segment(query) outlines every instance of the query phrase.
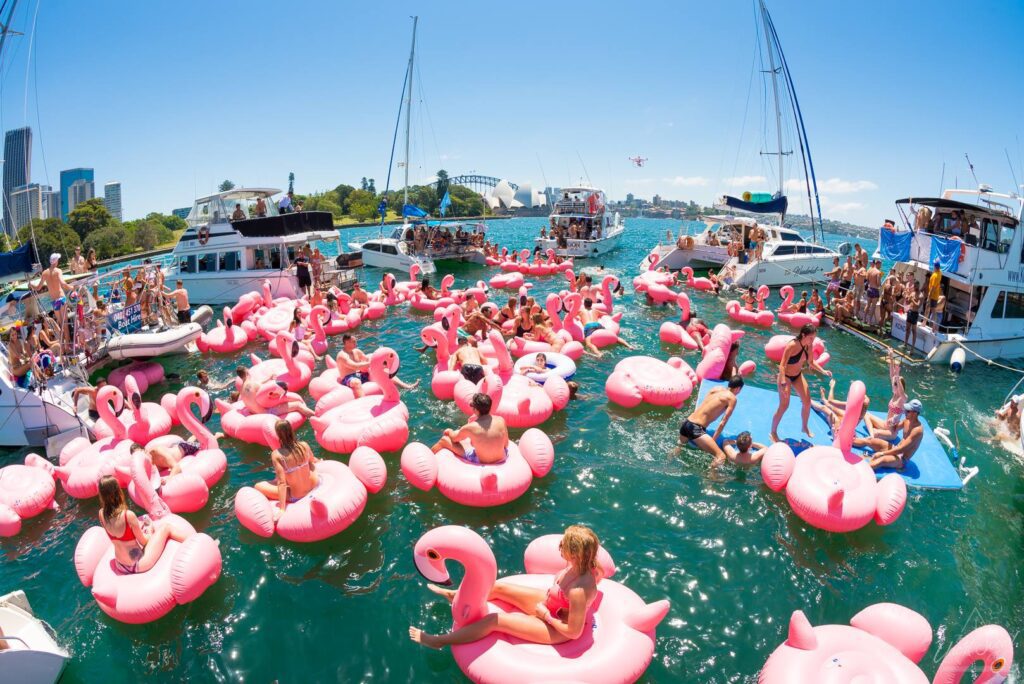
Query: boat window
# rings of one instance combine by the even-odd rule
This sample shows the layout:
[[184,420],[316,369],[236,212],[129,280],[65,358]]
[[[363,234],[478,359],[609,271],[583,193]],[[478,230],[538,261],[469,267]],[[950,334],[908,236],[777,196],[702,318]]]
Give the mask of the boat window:
[[265,248],[260,247],[250,249],[251,254],[249,262],[252,269],[266,269],[266,253]]
[[219,256],[219,271],[236,271],[241,269],[241,262],[240,253],[235,251],[230,252],[222,252]]
[[372,251],[379,252],[381,251],[380,244],[376,242],[368,242],[363,244],[362,249],[368,251]]
[[1015,226],[1004,224],[1001,226],[999,238],[999,253],[1003,254],[1008,253],[1010,246],[1014,239],[1016,230]]
[[1005,292],[1006,291],[1000,291],[994,306],[993,307],[991,315],[992,318],[1004,318]]
[[982,247],[988,250],[996,250],[999,240],[999,224],[991,219],[985,219],[983,224]]
[[797,249],[797,245],[778,245],[775,249],[772,255],[775,256],[792,255],[796,253]]
[[216,253],[208,253],[200,256],[198,260],[198,272],[212,272],[216,271],[218,259]]
[[[1024,293],[1010,292],[1005,292],[1006,296],[1005,318],[1018,319],[1024,318]],[[1001,297],[1005,293],[1001,293]]]
[[779,237],[782,241],[804,242],[803,238],[799,234],[793,233],[780,232]]
[[380,247],[380,251],[386,254],[397,254],[398,250],[396,249],[395,245],[387,244],[382,244]]
[[179,263],[179,271],[183,273],[194,273],[197,271],[196,260],[196,255],[187,255],[182,258]]
[[268,248],[270,263],[270,268],[275,269],[282,269],[281,258],[281,251],[280,247],[273,246]]

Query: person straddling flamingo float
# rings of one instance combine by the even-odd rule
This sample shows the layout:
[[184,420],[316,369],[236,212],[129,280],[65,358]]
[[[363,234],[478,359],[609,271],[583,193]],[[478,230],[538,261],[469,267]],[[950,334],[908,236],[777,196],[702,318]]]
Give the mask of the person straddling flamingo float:
[[[600,546],[597,536],[587,527],[572,524],[562,535],[548,535],[532,541],[525,553],[526,574],[496,580],[497,566],[493,552],[478,534],[464,527],[448,526],[433,529],[421,537],[413,551],[417,569],[431,582],[428,588],[452,604],[453,631],[435,636],[411,626],[408,633],[413,641],[432,648],[451,646],[454,658],[470,681],[496,684],[544,681],[630,683],[640,678],[653,657],[655,630],[671,606],[666,600],[648,604],[628,588],[610,579],[615,570],[611,557]],[[449,558],[466,566],[466,577],[454,592],[436,585],[450,582],[445,563]]]
[[607,315],[593,308],[593,301],[587,297],[583,302],[583,309],[578,313],[580,321],[583,325],[583,343],[587,351],[598,358],[604,357],[598,346],[608,346],[612,344],[620,344],[630,350],[635,350],[634,346],[620,336],[617,330],[611,330],[605,321],[600,320]]
[[794,386],[802,403],[801,415],[803,432],[809,437],[814,437],[808,425],[811,406],[811,400],[807,381],[803,374],[806,368],[831,378],[833,373],[821,367],[815,359],[813,349],[817,331],[815,326],[806,322],[797,334],[784,348],[777,377],[777,382],[779,397],[779,405],[773,417],[770,435],[774,442],[780,441],[777,432],[780,421],[789,405],[791,392]]
[[[445,449],[468,462],[476,464],[492,464],[504,461],[508,455],[509,440],[507,427],[503,417],[490,415],[492,404],[491,396],[481,393],[475,393],[472,398],[470,404],[474,412],[467,423],[457,431],[450,429],[445,429],[439,441],[430,448],[435,454]],[[463,440],[468,440],[471,446],[467,451],[462,444]]]
[[[711,390],[700,404],[681,424],[679,431],[679,440],[681,447],[691,443],[703,451],[713,456],[711,466],[712,470],[725,463],[728,458],[727,454],[718,446],[718,441],[728,421],[736,407],[737,397],[744,385],[743,377],[735,376],[723,387],[717,387]],[[709,436],[706,432],[708,425],[720,417],[723,416],[713,435]]]

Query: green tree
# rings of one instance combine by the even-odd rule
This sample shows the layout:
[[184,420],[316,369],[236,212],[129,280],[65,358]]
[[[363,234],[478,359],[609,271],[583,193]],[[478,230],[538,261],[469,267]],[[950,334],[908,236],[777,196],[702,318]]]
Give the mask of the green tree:
[[231,190],[235,188],[235,184],[231,181],[226,179],[226,180],[222,181],[218,187],[219,192],[225,192]]
[[474,191],[466,186],[458,185],[449,185],[449,192],[452,205],[449,216],[483,216],[485,213],[485,206],[482,198]]
[[349,195],[347,208],[348,214],[360,221],[366,221],[377,216],[378,201],[376,195],[366,190],[355,190]]
[[42,264],[48,264],[48,256],[53,253],[61,254],[61,264],[66,265],[75,248],[81,245],[80,237],[58,218],[49,218],[41,221],[35,221],[30,225],[26,225],[19,229],[17,236],[18,241],[22,243],[32,240],[33,231],[35,235],[35,247]]
[[376,195],[375,181],[372,177],[368,181],[366,189],[370,192]]
[[166,230],[171,231],[184,230],[187,226],[186,221],[178,216],[171,214],[162,214],[158,212],[150,212],[144,219],[148,221],[159,221]]
[[6,252],[11,251],[12,247],[9,239],[7,235],[6,231],[0,231],[0,252]]
[[160,243],[161,231],[166,230],[158,221],[142,221],[136,225],[134,233],[131,237],[133,245],[138,248],[147,251],[154,249],[156,245]]
[[360,189],[365,191],[368,190],[368,185],[367,178],[362,176],[361,180]]
[[98,259],[108,259],[132,252],[134,248],[130,242],[128,234],[124,226],[119,223],[101,228],[89,234],[82,245],[86,250],[95,248]]
[[294,182],[295,176],[294,172],[289,172],[288,177],[288,192],[294,192]]
[[336,194],[332,191],[311,194],[304,199],[304,210],[323,211],[330,212],[336,218],[341,218],[343,215],[342,207],[336,202]]
[[105,206],[102,198],[93,198],[79,204],[69,213],[67,225],[83,240],[92,232],[108,226],[112,223],[112,218]]
[[334,189],[335,201],[339,207],[344,208],[351,192],[355,190],[355,187],[345,184],[340,184]]

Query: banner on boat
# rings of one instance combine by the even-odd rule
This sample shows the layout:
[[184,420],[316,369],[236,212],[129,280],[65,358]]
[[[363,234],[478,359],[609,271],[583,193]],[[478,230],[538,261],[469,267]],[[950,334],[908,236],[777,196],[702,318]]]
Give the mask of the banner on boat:
[[883,258],[895,262],[905,262],[910,260],[911,244],[914,235],[910,231],[898,233],[884,229],[879,232],[880,237],[879,242],[879,251]]
[[129,334],[138,331],[142,327],[141,304],[137,303],[108,315],[108,327],[112,333],[123,334]]
[[953,240],[942,238],[934,235],[931,240],[930,263],[939,263],[942,271],[947,272],[953,272],[957,271],[961,247],[964,242],[957,240]]
[[403,216],[406,217],[421,217],[420,218],[428,216],[428,213],[416,205],[410,204],[405,204],[403,208]]
[[747,212],[762,214],[785,214],[788,207],[788,200],[786,196],[781,196],[766,202],[747,202],[735,197],[726,195],[719,200],[718,205]]

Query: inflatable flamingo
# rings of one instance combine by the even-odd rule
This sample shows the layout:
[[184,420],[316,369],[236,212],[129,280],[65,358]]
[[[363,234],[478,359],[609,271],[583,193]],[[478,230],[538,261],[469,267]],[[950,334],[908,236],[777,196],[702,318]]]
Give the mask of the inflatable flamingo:
[[463,377],[459,371],[449,370],[449,360],[450,356],[447,336],[432,328],[427,327],[420,334],[432,342],[436,352],[437,362],[432,373],[431,384],[432,393],[439,399],[447,401],[452,399],[455,386]]
[[[781,363],[784,352],[785,346],[795,338],[790,335],[776,335],[771,338],[764,348],[767,358],[777,363]],[[829,362],[830,356],[826,349],[825,343],[820,338],[816,336],[812,345],[812,351],[815,361],[819,366],[823,366]]]
[[[169,433],[172,426],[172,418],[161,404],[150,402],[143,402],[134,376],[125,377],[127,406],[131,410],[113,418],[124,426],[128,438],[140,444],[145,444],[154,439]],[[105,419],[103,414],[94,427],[94,434],[100,439],[111,437],[115,434],[108,415]]]
[[47,510],[57,510],[58,507],[54,501],[55,492],[54,467],[49,461],[35,454],[28,454],[23,464],[13,464],[0,468],[0,537],[10,537],[20,533],[23,520],[36,516]]
[[687,266],[680,270],[682,274],[686,276],[686,282],[687,286],[704,291],[716,291],[716,286],[710,279],[702,277],[694,277],[692,267]]
[[774,492],[785,488],[787,498],[794,512],[802,519],[813,526],[833,532],[848,532],[862,527],[873,519],[880,525],[889,525],[900,516],[906,503],[906,482],[897,473],[890,473],[878,480],[868,462],[851,452],[856,425],[859,421],[866,392],[864,382],[854,381],[847,396],[846,410],[832,446],[813,446],[804,450],[797,459],[786,442],[774,443],[764,455],[761,465],[762,479]]
[[[103,421],[112,427],[114,435],[92,442],[87,437],[78,437],[68,442],[59,454],[59,466],[54,468],[54,473],[61,482],[65,491],[74,498],[90,498],[98,495],[98,483],[101,476],[116,475],[123,486],[127,485],[128,479],[122,474],[130,463],[132,440],[128,439],[126,429],[115,414],[124,408],[123,394],[111,384],[98,389],[96,400],[97,409]],[[116,466],[122,466],[120,474]]]
[[[660,326],[659,333],[659,338],[663,343],[683,345],[684,349],[691,350],[697,349],[699,345],[695,339],[690,335],[685,326],[680,323],[670,321],[666,321]],[[681,311],[681,320],[690,320],[691,305],[687,293],[682,292],[677,295],[677,301]]]
[[248,379],[240,391],[240,400],[232,404],[216,399],[215,404],[221,416],[221,427],[228,436],[248,442],[261,444],[270,448],[278,448],[279,441],[274,430],[274,425],[278,419],[286,419],[296,431],[305,421],[303,414],[287,407],[302,401],[300,396],[287,390],[276,382],[267,382],[262,385]]
[[236,304],[229,308],[229,314],[233,323],[238,326],[244,321],[249,319],[259,308],[262,303],[262,297],[260,292],[255,291],[251,291],[240,296]]
[[183,543],[169,538],[156,565],[144,573],[124,574],[115,569],[113,544],[102,526],[91,526],[83,535],[75,548],[74,563],[78,576],[83,585],[92,588],[92,594],[102,611],[114,619],[130,624],[141,624],[151,622],[165,615],[175,606],[190,602],[202,595],[220,576],[222,563],[218,542],[207,535],[196,531],[189,522],[170,512],[151,486],[146,476],[145,461],[149,459],[144,452],[137,452],[133,458],[132,477],[145,503],[144,507],[156,525],[169,524],[188,535]]
[[763,310],[752,311],[743,308],[739,301],[735,300],[730,300],[725,307],[730,318],[744,324],[762,327],[769,327],[775,323],[775,316],[771,311]]
[[353,523],[363,512],[369,493],[378,493],[387,481],[386,465],[380,454],[367,446],[360,446],[353,452],[348,465],[332,460],[317,461],[315,472],[320,481],[315,489],[297,501],[288,503],[276,523],[273,517],[279,506],[277,501],[271,501],[253,487],[242,487],[236,495],[234,505],[236,517],[245,528],[262,537],[269,538],[275,533],[288,540],[298,542],[314,542],[336,535]]
[[481,507],[501,505],[519,497],[529,489],[534,477],[544,477],[552,468],[555,449],[546,434],[533,427],[524,433],[518,443],[509,441],[507,459],[497,464],[477,464],[468,462],[445,448],[435,455],[426,444],[415,442],[406,446],[401,457],[402,472],[412,485],[426,492],[436,486],[445,497],[463,505]]
[[398,373],[400,362],[397,354],[392,348],[382,347],[374,351],[370,358],[369,378],[382,389],[383,394],[364,396],[345,403],[310,419],[317,441],[325,448],[335,453],[350,453],[358,446],[368,446],[379,452],[397,451],[407,442],[409,431],[408,423],[409,415],[407,407],[400,399],[397,387],[392,379]]
[[633,281],[634,290],[638,292],[646,292],[650,283],[657,283],[666,286],[671,286],[675,284],[676,280],[675,275],[666,270],[658,270],[658,264],[660,261],[660,255],[655,251],[648,255],[649,264],[646,269],[639,274]]
[[[167,471],[157,471],[150,461],[146,463],[146,473],[154,490],[158,492],[172,512],[194,512],[203,508],[208,501],[210,489],[221,479],[227,468],[227,460],[215,437],[193,413],[192,407],[197,406],[204,421],[212,412],[213,406],[207,393],[199,387],[185,387],[177,395],[178,413],[182,423],[198,441],[200,449],[196,454],[183,457],[179,463],[182,472],[169,476]],[[170,447],[176,446],[181,438],[174,435],[168,435],[149,442],[148,447],[155,443]],[[132,481],[128,488],[129,495],[138,505],[143,505],[143,500]]]
[[[802,611],[796,610],[790,618],[787,639],[769,657],[758,678],[760,684],[789,684],[793,682],[828,682],[836,684],[854,684],[860,682],[885,682],[891,684],[927,684],[927,677],[918,665],[932,643],[932,627],[922,615],[899,604],[879,603],[867,607],[850,619],[850,625],[832,625],[812,626]],[[1002,626],[986,625],[973,630],[952,647],[940,663],[932,681],[936,684],[957,684],[976,662],[981,661],[983,668],[975,682],[997,683],[1005,681],[1012,669],[1014,652],[1012,638]]]
[[[582,637],[556,645],[536,645],[495,631],[473,643],[451,646],[452,655],[466,676],[472,681],[493,684],[529,682],[588,682],[619,683],[634,682],[641,677],[652,659],[655,645],[655,630],[670,608],[669,601],[663,600],[648,604],[630,589],[612,580],[616,568],[611,558],[602,547],[597,557],[603,574],[597,586],[598,598],[588,611]],[[504,603],[487,601],[497,577],[497,565],[493,552],[478,534],[465,527],[443,526],[429,531],[420,538],[413,551],[417,570],[431,582],[447,584],[451,581],[445,563],[452,560],[464,566],[465,574],[452,602],[453,627],[457,628],[488,618],[493,613],[514,612],[514,608]],[[526,574],[504,577],[509,583],[547,590],[566,563],[557,549],[561,535],[547,535],[532,541],[524,556]]]
[[134,378],[141,393],[145,394],[151,386],[163,381],[165,376],[163,366],[158,363],[149,361],[134,361],[126,365],[119,367],[110,372],[107,378],[108,383],[125,392],[125,378],[130,375]]
[[422,269],[419,263],[414,263],[410,265],[409,274],[410,279],[406,281],[395,283],[395,290],[401,297],[403,301],[408,299],[413,292],[421,289],[421,277]]
[[326,354],[328,350],[327,334],[324,327],[324,322],[330,320],[331,314],[329,309],[325,306],[321,305],[317,305],[311,309],[308,319],[308,324],[314,335],[310,342],[313,352],[318,355],[322,356]]
[[232,309],[224,306],[223,313],[224,322],[218,321],[216,327],[209,331],[200,335],[196,342],[197,347],[201,353],[206,353],[212,351],[218,353],[229,353],[237,351],[250,341],[247,334],[240,324],[234,321]]
[[[723,324],[718,324],[712,331],[709,339],[705,344],[702,358],[696,369],[697,376],[701,379],[717,380],[721,378],[726,368],[732,344],[739,341],[745,333],[744,331],[735,331]],[[738,370],[741,376],[752,374],[756,367],[752,361],[746,361],[738,365]]]
[[[577,293],[571,293],[566,297],[565,304],[568,310],[562,325],[565,330],[569,332],[572,340],[581,342],[586,338],[595,346],[600,348],[616,344],[619,338],[620,326],[619,322],[622,317],[622,311],[612,316],[604,315],[600,316],[598,320],[602,327],[593,331],[587,338],[584,327],[578,319],[582,308],[582,296]],[[569,354],[563,349],[563,353]]]
[[631,356],[619,362],[605,384],[606,394],[611,401],[629,408],[636,407],[642,402],[657,406],[671,406],[679,409],[692,392],[697,377],[687,363],[678,357],[671,357],[667,362],[648,356]]
[[810,324],[816,327],[820,325],[823,312],[819,312],[814,314],[795,312],[787,312],[790,306],[794,297],[794,291],[791,285],[785,285],[779,290],[784,299],[782,306],[780,307],[779,320],[795,328],[799,328],[806,324]]
[[285,383],[289,391],[296,392],[301,390],[309,384],[312,375],[310,367],[304,363],[300,363],[296,358],[299,352],[298,345],[288,332],[279,332],[274,340],[280,358],[263,360],[254,355],[250,356],[253,365],[249,372],[249,377],[258,384],[281,381]]

